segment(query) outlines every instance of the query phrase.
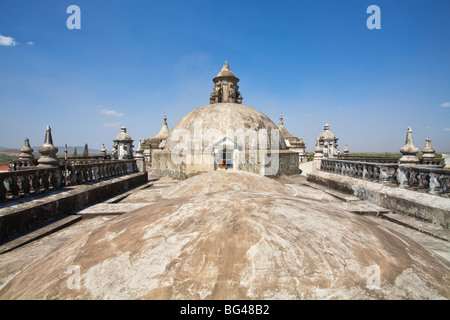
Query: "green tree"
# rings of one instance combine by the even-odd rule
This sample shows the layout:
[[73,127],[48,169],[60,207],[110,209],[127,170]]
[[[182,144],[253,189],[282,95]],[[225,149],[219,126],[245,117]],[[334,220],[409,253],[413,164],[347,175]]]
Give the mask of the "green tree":
[[78,157],[77,148],[75,147],[72,157]]
[[88,157],[89,153],[88,152],[88,144],[86,143],[84,147],[84,150],[82,156],[84,157]]

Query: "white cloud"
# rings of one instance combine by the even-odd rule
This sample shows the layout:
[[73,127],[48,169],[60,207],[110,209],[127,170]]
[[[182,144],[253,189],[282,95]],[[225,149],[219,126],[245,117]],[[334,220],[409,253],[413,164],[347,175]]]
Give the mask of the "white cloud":
[[15,46],[19,43],[17,42],[16,42],[14,38],[6,36],[4,36],[0,35],[0,45],[7,46]]
[[34,42],[30,41],[28,41],[27,44],[28,45],[32,46],[32,45],[36,44]]
[[443,131],[445,131],[450,132],[450,128],[444,128]]
[[101,114],[117,116],[117,117],[121,117],[124,116],[124,113],[120,113],[114,110],[110,110],[103,108],[102,108],[100,112]]
[[440,105],[442,107],[450,107],[450,102],[446,102]]

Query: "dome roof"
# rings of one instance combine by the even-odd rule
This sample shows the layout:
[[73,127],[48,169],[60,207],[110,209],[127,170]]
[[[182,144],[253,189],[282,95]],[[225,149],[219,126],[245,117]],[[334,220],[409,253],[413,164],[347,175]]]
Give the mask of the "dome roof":
[[320,140],[330,141],[334,141],[335,139],[335,135],[330,131],[329,130],[330,126],[326,123],[324,126],[324,131],[320,134],[319,139]]
[[127,130],[125,126],[122,126],[121,131],[122,132],[118,135],[117,135],[115,140],[120,141],[131,141],[132,139],[130,135],[126,133],[126,129]]
[[[225,136],[244,148],[243,141],[239,139],[249,130],[255,130],[251,133],[257,132],[262,129],[267,129],[267,146],[261,147],[255,147],[264,150],[271,150],[271,129],[278,130],[279,150],[285,150],[287,149],[283,136],[279,131],[277,126],[266,115],[255,109],[245,105],[234,103],[219,103],[217,104],[207,105],[194,110],[182,118],[173,128],[166,141],[165,149],[172,150],[175,146],[179,145],[183,132],[190,134],[191,147],[198,146],[194,141],[200,134],[202,139],[201,144],[203,151],[211,147]],[[245,149],[256,149],[250,147],[249,139],[245,139]]]

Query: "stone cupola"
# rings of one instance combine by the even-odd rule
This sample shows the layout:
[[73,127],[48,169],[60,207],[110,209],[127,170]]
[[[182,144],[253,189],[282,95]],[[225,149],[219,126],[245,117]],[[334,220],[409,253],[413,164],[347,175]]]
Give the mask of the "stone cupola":
[[340,154],[339,150],[337,149],[338,143],[337,144],[338,139],[330,130],[330,126],[327,122],[324,126],[324,131],[320,134],[318,138],[320,147],[323,148],[323,157],[328,158],[335,158],[339,156]]
[[237,84],[239,80],[230,69],[230,68],[226,60],[225,63],[221,70],[213,80],[214,84],[213,91],[210,96],[210,104],[221,103],[235,103],[242,104],[243,99],[241,94],[238,89],[240,88]]
[[116,138],[113,142],[113,149],[112,154],[113,158],[121,160],[126,159],[132,159],[133,157],[133,141],[134,141],[131,137],[127,132],[127,128],[124,126],[122,126],[120,134],[116,136]]

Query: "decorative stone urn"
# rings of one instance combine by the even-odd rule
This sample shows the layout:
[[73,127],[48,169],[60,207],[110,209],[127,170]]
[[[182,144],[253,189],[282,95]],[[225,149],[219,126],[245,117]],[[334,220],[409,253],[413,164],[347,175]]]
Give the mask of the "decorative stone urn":
[[58,167],[59,165],[59,161],[56,155],[58,151],[58,148],[53,145],[51,130],[50,126],[47,126],[44,144],[38,150],[41,155],[41,156],[38,161],[38,167]]
[[418,160],[417,154],[419,150],[413,143],[412,131],[411,127],[408,127],[405,145],[400,149],[402,156],[399,160],[399,164],[406,165],[414,165],[419,163],[419,158]]

